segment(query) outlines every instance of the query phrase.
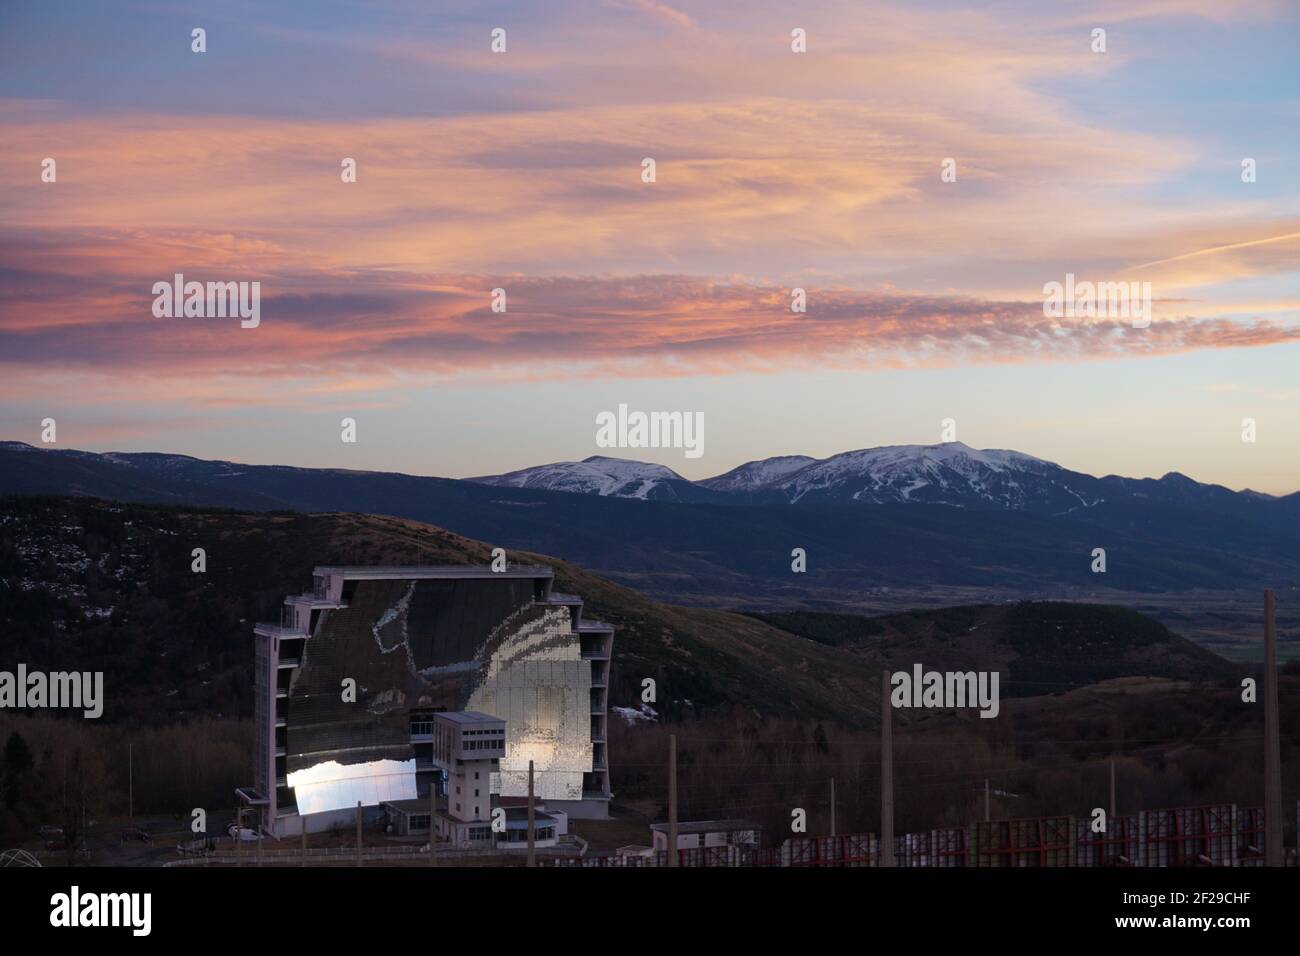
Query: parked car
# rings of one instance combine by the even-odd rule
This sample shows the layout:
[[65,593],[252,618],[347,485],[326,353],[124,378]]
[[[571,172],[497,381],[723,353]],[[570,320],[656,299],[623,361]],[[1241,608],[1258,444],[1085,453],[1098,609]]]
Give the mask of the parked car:
[[120,837],[122,842],[135,841],[152,844],[152,837],[150,833],[142,828],[136,827],[130,827],[121,831]]
[[178,843],[177,850],[182,856],[205,856],[215,852],[215,843],[211,838],[201,837],[193,840]]

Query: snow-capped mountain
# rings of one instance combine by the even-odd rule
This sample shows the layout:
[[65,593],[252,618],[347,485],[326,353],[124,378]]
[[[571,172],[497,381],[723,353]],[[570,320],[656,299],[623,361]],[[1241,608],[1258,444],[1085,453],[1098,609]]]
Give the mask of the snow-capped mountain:
[[753,492],[766,487],[818,461],[811,456],[794,455],[774,457],[747,462],[724,474],[697,482],[702,486],[724,492]]
[[[1272,498],[1197,482],[1174,472],[1159,478],[1092,477],[1016,452],[980,451],[957,445],[870,449],[806,461],[754,462],[707,482],[691,483],[664,466],[603,459],[549,465],[552,491],[520,474],[480,482],[379,472],[232,463],[153,453],[96,453],[0,444],[0,496],[91,496],[122,501],[299,513],[294,529],[314,528],[319,512],[361,512],[426,522],[482,541],[498,541],[625,574],[624,583],[655,586],[687,604],[707,593],[734,602],[738,594],[763,594],[773,580],[788,586],[790,548],[815,542],[818,567],[828,573],[826,586],[859,596],[863,586],[922,589],[939,584],[1039,595],[1063,583],[1096,589],[1089,556],[1094,547],[1118,549],[1101,586],[1148,590],[1256,587],[1260,581],[1300,582],[1300,492]],[[733,491],[707,487],[726,478]]]
[[535,489],[614,497],[660,500],[695,501],[711,499],[712,495],[663,465],[601,456],[593,456],[580,461],[560,462],[527,468],[500,475],[471,478],[474,482],[503,487]]
[[1129,531],[1165,522],[1181,534],[1223,537],[1226,526],[1209,521],[1212,514],[1236,522],[1262,522],[1266,532],[1293,541],[1295,522],[1300,519],[1300,491],[1279,498],[1202,483],[1174,471],[1158,478],[1093,477],[1017,451],[973,449],[962,443],[892,446],[847,452],[820,459],[803,456],[780,456],[746,463],[722,475],[692,483],[664,465],[599,456],[462,481],[388,473],[245,464],[158,453],[97,453],[73,450],[36,449],[20,442],[0,442],[0,491],[11,493],[75,493],[137,501],[187,502],[250,509],[364,510],[382,514],[421,508],[430,497],[474,484],[598,499],[618,498],[699,505],[802,507],[936,505],[968,511],[1013,511],[1085,521],[1111,522]]
[[1254,496],[1197,482],[1173,471],[1159,479],[1134,479],[1115,476],[1093,477],[1014,450],[978,450],[958,441],[931,445],[897,445],[849,451],[821,459],[798,455],[750,461],[717,477],[691,482],[662,465],[597,456],[580,462],[564,462],[471,480],[495,485],[646,499],[733,504],[873,504],[916,503],[1077,516],[1108,500],[1112,505],[1160,502],[1175,505],[1230,509]]
[[[757,495],[776,493],[788,502],[854,502],[878,504],[896,502],[934,503],[975,507],[992,507],[1016,510],[1048,510],[1058,512],[1095,505],[1102,497],[1094,486],[1098,479],[1070,472],[1057,465],[1020,452],[1003,450],[976,450],[958,441],[934,445],[898,445],[852,451],[813,461],[737,490]],[[731,478],[735,472],[702,482],[707,488]],[[756,462],[751,472],[761,479],[764,462]]]

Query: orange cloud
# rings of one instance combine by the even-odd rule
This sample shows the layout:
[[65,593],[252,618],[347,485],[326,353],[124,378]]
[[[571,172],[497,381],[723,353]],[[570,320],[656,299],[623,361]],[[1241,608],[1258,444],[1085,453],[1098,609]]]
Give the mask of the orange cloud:
[[[399,401],[404,388],[419,381],[512,380],[588,376],[720,375],[738,371],[822,368],[885,368],[1119,358],[1214,348],[1257,347],[1300,339],[1300,327],[1259,318],[1246,321],[1186,314],[1187,303],[1156,301],[1151,328],[1135,330],[1122,321],[1045,319],[1041,302],[870,292],[831,286],[809,286],[807,313],[793,313],[789,287],[666,274],[641,276],[427,276],[390,272],[263,274],[261,326],[245,330],[233,319],[153,318],[151,284],[171,274],[85,277],[12,269],[11,293],[0,304],[0,362],[14,384],[62,370],[123,384],[128,393],[164,380],[180,383],[168,393],[206,404],[291,404],[362,392]],[[507,312],[491,311],[491,289],[506,289]],[[49,249],[26,256],[10,251],[9,260],[37,266]],[[202,281],[214,273],[188,272]]]

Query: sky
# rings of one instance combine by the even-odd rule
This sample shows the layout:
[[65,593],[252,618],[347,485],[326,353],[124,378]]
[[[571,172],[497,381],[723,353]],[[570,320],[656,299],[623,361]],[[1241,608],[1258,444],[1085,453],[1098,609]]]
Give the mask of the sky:
[[[57,446],[464,477],[604,453],[660,462],[698,480],[755,458],[940,441],[945,418],[969,446],[1017,449],[1086,473],[1158,476],[1172,470],[1231,487],[1289,494],[1300,485],[1300,6],[1265,0],[1105,0],[1079,3],[663,2],[652,0],[509,2],[52,3],[11,0],[0,6],[0,438],[41,444],[42,419],[57,421]],[[260,282],[260,323],[253,329],[227,317],[155,317],[153,285],[179,273],[188,280]],[[703,456],[672,449],[600,449],[595,416],[618,408],[703,414]],[[1150,282],[1153,319],[1146,329],[1114,316],[1049,317],[1043,309],[1045,283]],[[341,442],[342,418],[356,420],[356,443]],[[806,290],[807,312],[791,311],[794,288]],[[792,51],[792,30],[805,31],[807,52]],[[194,28],[205,30],[206,51],[192,51]],[[344,182],[344,159],[356,160],[356,182]]]

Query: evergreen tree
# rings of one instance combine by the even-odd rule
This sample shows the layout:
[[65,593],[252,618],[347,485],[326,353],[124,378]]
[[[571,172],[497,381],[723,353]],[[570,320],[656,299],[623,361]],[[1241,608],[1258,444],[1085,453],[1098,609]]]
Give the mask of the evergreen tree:
[[18,796],[20,786],[26,774],[30,772],[34,765],[34,759],[28,744],[17,731],[13,731],[8,739],[4,748],[2,770],[4,804],[12,809]]

